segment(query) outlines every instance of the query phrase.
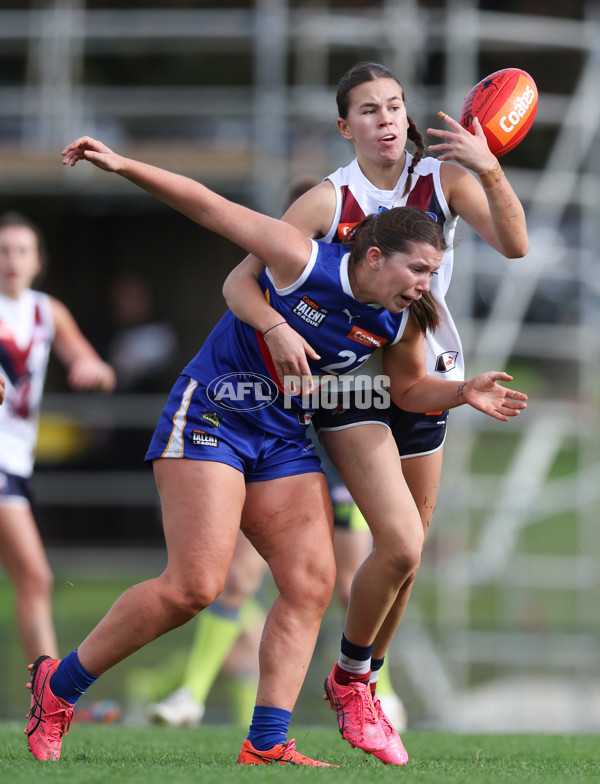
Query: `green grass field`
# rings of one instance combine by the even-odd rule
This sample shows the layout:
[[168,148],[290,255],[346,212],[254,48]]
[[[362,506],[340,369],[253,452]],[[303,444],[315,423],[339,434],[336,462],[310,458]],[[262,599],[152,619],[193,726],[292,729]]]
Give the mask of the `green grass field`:
[[600,739],[596,736],[510,735],[462,735],[434,732],[406,732],[404,740],[412,759],[404,768],[386,767],[371,756],[350,748],[335,730],[297,726],[290,729],[301,752],[339,765],[339,769],[326,769],[237,766],[235,760],[244,734],[243,730],[227,727],[205,726],[198,730],[86,725],[74,726],[64,742],[62,760],[58,763],[38,762],[27,750],[22,727],[14,722],[0,723],[0,780],[12,784],[29,783],[33,780],[44,783],[95,784],[143,781],[147,784],[201,781],[205,784],[221,784],[225,781],[269,781],[301,776],[337,783],[352,784],[397,780],[410,784],[414,782],[492,784],[498,782],[526,782],[530,784],[558,784],[600,781]]
[[[0,659],[6,676],[0,684],[0,784],[37,781],[82,784],[133,782],[196,782],[224,784],[232,779],[262,781],[271,776],[319,776],[340,784],[367,783],[394,778],[406,782],[494,784],[498,782],[561,784],[568,782],[600,782],[600,735],[498,734],[457,734],[421,729],[432,725],[401,667],[394,673],[411,719],[411,730],[402,734],[411,758],[408,767],[392,768],[348,746],[334,729],[336,722],[322,696],[323,677],[337,653],[344,615],[336,606],[327,611],[319,643],[294,715],[290,733],[303,753],[341,766],[337,769],[239,767],[234,763],[246,730],[224,724],[230,718],[225,684],[218,681],[207,703],[206,725],[199,730],[179,730],[121,724],[106,726],[74,726],[65,741],[63,758],[59,764],[36,762],[28,751],[23,730],[29,695],[24,686],[28,673],[15,635],[11,587],[5,575],[0,572]],[[560,586],[542,591],[532,584],[511,592],[502,580],[477,587],[464,601],[465,618],[458,619],[472,630],[519,630],[533,622],[535,632],[598,632],[598,586],[578,593]],[[54,615],[63,654],[76,646],[126,587],[150,574],[138,573],[139,563],[135,560],[129,573],[89,570],[75,560],[56,572]],[[116,699],[126,707],[127,680],[133,670],[157,671],[179,652],[183,656],[189,647],[194,627],[189,623],[154,642],[104,675],[90,693],[91,700]],[[519,536],[519,551],[552,555],[578,553],[581,546],[574,515],[567,512],[526,527]],[[446,555],[433,540],[430,549],[433,559],[425,564],[410,601],[417,608],[434,641],[443,645],[444,619],[438,605],[449,605],[436,580],[436,569]],[[474,683],[514,671],[527,672],[527,662],[521,668],[501,661],[483,666],[471,665],[468,678]],[[477,467],[489,469],[483,458],[492,451],[497,459],[508,454],[512,445],[498,437],[492,450],[486,450]],[[556,473],[573,470],[571,454],[557,462]],[[441,507],[437,526],[453,525]],[[477,530],[480,510],[475,508],[469,535]],[[441,536],[442,545],[451,540]]]

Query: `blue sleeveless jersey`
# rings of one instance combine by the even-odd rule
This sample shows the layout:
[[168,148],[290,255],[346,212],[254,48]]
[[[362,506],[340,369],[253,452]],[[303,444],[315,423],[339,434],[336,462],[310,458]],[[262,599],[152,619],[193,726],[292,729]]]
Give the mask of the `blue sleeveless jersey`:
[[[341,245],[313,241],[310,259],[298,280],[284,289],[276,289],[268,270],[264,271],[259,281],[266,298],[294,330],[301,334],[320,356],[320,360],[308,360],[314,376],[339,375],[357,370],[377,348],[396,343],[401,337],[407,321],[407,310],[394,314],[381,307],[358,302],[352,295],[348,277],[348,249]],[[199,381],[215,408],[240,412],[266,432],[293,437],[310,422],[310,412],[303,408],[301,398],[285,396],[277,378],[267,345],[262,335],[228,311],[212,331],[196,356],[184,369],[183,373]]]

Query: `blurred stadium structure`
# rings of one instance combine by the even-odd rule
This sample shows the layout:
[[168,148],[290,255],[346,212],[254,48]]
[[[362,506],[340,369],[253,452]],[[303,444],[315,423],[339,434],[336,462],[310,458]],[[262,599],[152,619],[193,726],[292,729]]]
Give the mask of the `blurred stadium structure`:
[[[402,78],[411,114],[422,129],[435,123],[439,108],[456,116],[468,88],[489,72],[514,64],[532,73],[540,91],[538,115],[528,138],[502,162],[528,213],[531,249],[525,261],[505,261],[466,230],[462,232],[450,302],[462,335],[470,375],[487,368],[508,368],[531,398],[528,412],[504,427],[463,409],[452,414],[439,507],[411,605],[391,657],[412,717],[420,723],[469,730],[513,730],[600,731],[600,532],[595,513],[600,497],[599,403],[600,355],[600,164],[597,152],[600,135],[600,3],[563,3],[387,0],[367,2],[257,0],[253,3],[171,3],[169,9],[76,0],[49,0],[28,10],[0,9],[0,40],[4,58],[17,77],[0,81],[0,204],[28,206],[28,198],[53,200],[66,193],[82,203],[113,198],[144,213],[145,197],[118,180],[81,167],[67,174],[57,164],[57,154],[66,142],[85,132],[117,145],[120,151],[189,174],[273,214],[279,213],[288,182],[305,173],[325,174],[350,157],[335,128],[335,82],[351,63],[365,58],[383,62]],[[82,471],[76,463],[53,468],[51,459],[35,478],[41,511],[76,507],[79,514],[117,507],[147,511],[157,503],[150,471],[103,467]],[[59,414],[89,430],[152,428],[163,395],[118,395],[111,399],[79,398],[56,392],[46,398],[46,424]],[[167,80],[167,69],[187,75],[181,85]]]

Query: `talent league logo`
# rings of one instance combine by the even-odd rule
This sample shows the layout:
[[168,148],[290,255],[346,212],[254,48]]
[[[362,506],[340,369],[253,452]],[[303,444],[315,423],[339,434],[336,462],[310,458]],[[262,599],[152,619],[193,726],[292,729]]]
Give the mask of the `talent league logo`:
[[192,431],[191,436],[192,443],[196,446],[206,446],[215,448],[219,446],[219,439],[214,434],[208,433],[197,428]]
[[214,405],[224,409],[235,411],[260,409],[272,404],[278,397],[279,391],[274,381],[266,376],[251,372],[233,372],[221,376],[211,381],[207,388],[207,395]]
[[319,328],[327,316],[328,310],[316,302],[305,294],[296,304],[291,311],[309,325],[314,327]]

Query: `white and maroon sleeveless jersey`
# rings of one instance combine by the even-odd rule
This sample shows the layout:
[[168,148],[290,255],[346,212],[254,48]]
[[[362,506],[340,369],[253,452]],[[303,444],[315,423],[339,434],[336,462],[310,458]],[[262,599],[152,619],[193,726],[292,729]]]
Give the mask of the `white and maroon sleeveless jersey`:
[[[412,155],[407,152],[405,167],[393,190],[379,190],[363,174],[355,158],[348,166],[337,170],[326,178],[333,184],[336,194],[336,213],[331,228],[324,239],[328,242],[340,242],[348,231],[366,216],[383,210],[406,205],[418,207],[429,213],[443,225],[444,234],[448,248],[444,254],[440,268],[433,278],[430,288],[438,305],[440,324],[435,333],[427,332],[425,339],[426,360],[429,373],[448,379],[464,379],[464,361],[459,334],[444,299],[450,283],[453,264],[453,245],[457,219],[452,216],[442,189],[440,177],[441,162],[432,157],[425,157],[416,166],[412,178],[411,190],[407,195],[403,195]],[[361,372],[377,373],[377,359],[380,368],[380,351],[369,362],[369,368],[365,365]]]
[[32,474],[40,408],[47,368],[50,346],[54,336],[54,326],[49,299],[46,294],[27,289],[17,301],[0,294],[0,371],[6,379],[5,401],[0,407],[0,467],[7,473],[28,477]]

